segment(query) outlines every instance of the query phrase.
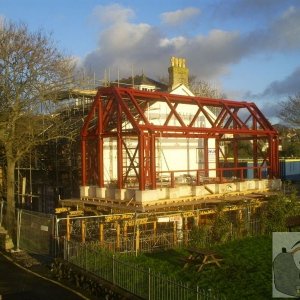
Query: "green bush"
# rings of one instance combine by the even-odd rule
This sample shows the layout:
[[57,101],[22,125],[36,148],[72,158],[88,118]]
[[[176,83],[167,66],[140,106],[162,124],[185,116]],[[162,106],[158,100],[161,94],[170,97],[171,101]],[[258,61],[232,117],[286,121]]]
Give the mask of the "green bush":
[[287,196],[281,193],[275,195],[269,198],[267,202],[262,209],[260,219],[263,230],[266,234],[270,234],[273,232],[283,232],[287,231],[286,224],[286,217],[292,216],[300,214],[300,210],[299,201],[297,197],[296,192],[292,190],[291,194]]
[[211,231],[211,237],[213,242],[216,243],[223,243],[229,240],[231,231],[231,223],[228,217],[228,213],[224,212],[221,207],[216,214],[214,220]]
[[189,243],[191,247],[200,248],[204,248],[209,247],[212,243],[211,227],[209,226],[203,225],[205,226],[195,226],[191,229],[190,236],[190,241]]

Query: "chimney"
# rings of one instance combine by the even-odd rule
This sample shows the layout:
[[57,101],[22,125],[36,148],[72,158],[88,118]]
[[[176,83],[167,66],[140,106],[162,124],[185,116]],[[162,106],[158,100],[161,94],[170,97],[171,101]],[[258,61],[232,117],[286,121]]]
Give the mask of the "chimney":
[[184,84],[187,88],[189,85],[188,81],[189,69],[185,66],[186,62],[185,58],[180,58],[172,56],[170,60],[170,67],[168,68],[169,76],[169,90],[173,90],[174,89],[181,84]]

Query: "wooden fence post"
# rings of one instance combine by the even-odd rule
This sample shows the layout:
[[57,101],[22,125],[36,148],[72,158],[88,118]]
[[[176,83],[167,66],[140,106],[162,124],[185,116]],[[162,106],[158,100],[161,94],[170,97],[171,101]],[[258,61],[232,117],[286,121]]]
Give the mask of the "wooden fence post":
[[85,243],[86,237],[86,233],[85,226],[86,228],[85,224],[85,220],[81,220],[81,231],[82,243]]
[[120,249],[120,224],[118,223],[116,223],[116,249]]
[[157,223],[155,220],[153,223],[153,235],[154,241],[156,241],[157,229]]
[[103,223],[99,223],[99,241],[102,246],[104,242],[104,228]]
[[126,238],[127,236],[127,222],[124,222],[123,229],[123,237]]
[[70,241],[70,220],[69,215],[67,215],[66,226],[66,235],[67,241]]
[[174,245],[177,245],[178,240],[177,239],[177,222],[175,221],[173,221],[173,233]]
[[138,250],[139,252],[140,246],[140,231],[138,226],[137,226],[136,230],[135,245],[135,249],[137,255]]

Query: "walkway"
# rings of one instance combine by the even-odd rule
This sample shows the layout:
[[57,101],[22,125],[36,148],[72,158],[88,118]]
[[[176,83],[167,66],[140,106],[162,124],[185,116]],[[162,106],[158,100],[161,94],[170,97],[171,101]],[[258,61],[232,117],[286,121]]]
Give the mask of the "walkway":
[[4,254],[0,252],[0,299],[5,300],[42,300],[52,299],[76,300],[89,299],[69,289],[67,289],[60,285],[54,283],[49,280],[44,279],[36,274],[18,266]]

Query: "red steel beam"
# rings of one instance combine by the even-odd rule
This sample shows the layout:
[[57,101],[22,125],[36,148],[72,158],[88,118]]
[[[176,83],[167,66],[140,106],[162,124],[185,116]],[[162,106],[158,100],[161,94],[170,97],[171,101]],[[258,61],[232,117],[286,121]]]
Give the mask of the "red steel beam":
[[[258,140],[267,139],[269,146],[268,160],[272,169],[273,176],[278,176],[278,133],[260,111],[253,102],[235,101],[224,99],[212,99],[208,98],[176,95],[160,92],[149,92],[126,88],[109,87],[99,89],[91,109],[86,119],[81,132],[82,140],[82,184],[87,185],[86,157],[93,151],[89,151],[87,140],[92,139],[98,139],[98,168],[97,172],[99,186],[104,186],[103,142],[104,138],[113,137],[117,139],[118,188],[124,188],[123,159],[123,137],[134,137],[138,139],[138,150],[139,167],[135,170],[139,183],[139,188],[144,191],[147,183],[151,188],[156,189],[155,144],[156,137],[197,138],[204,138],[205,168],[208,174],[208,138],[214,138],[217,142],[216,152],[218,150],[218,141],[230,140],[229,135],[234,135],[235,166],[238,161],[237,140],[253,140],[253,151],[254,161],[257,161],[258,151]],[[152,124],[148,119],[145,110],[155,102],[166,103],[170,109],[163,125]],[[190,121],[187,125],[180,114],[179,104],[193,105],[195,109]],[[201,112],[211,127],[201,127],[195,123]],[[214,119],[208,111],[212,107],[219,108]],[[174,116],[180,125],[169,125],[169,121]],[[124,130],[122,125],[125,121],[130,123],[132,128]],[[216,154],[217,164],[219,159],[217,152]]]
[[86,186],[87,184],[86,167],[86,137],[82,137],[81,146],[81,172],[82,186]]
[[122,138],[122,122],[121,124],[122,118],[122,112],[121,107],[119,104],[117,107],[117,121],[118,119],[117,126],[117,175],[117,185],[119,189],[122,189],[123,187],[123,157]]
[[145,163],[144,158],[145,147],[144,149],[145,144],[145,140],[144,135],[142,132],[138,137],[139,145],[139,183],[139,190],[145,190],[146,185],[145,178],[144,165]]
[[103,188],[104,186],[104,164],[103,141],[103,111],[102,102],[98,100],[98,141],[97,145],[98,149],[98,178],[99,182],[98,183],[99,187]]

